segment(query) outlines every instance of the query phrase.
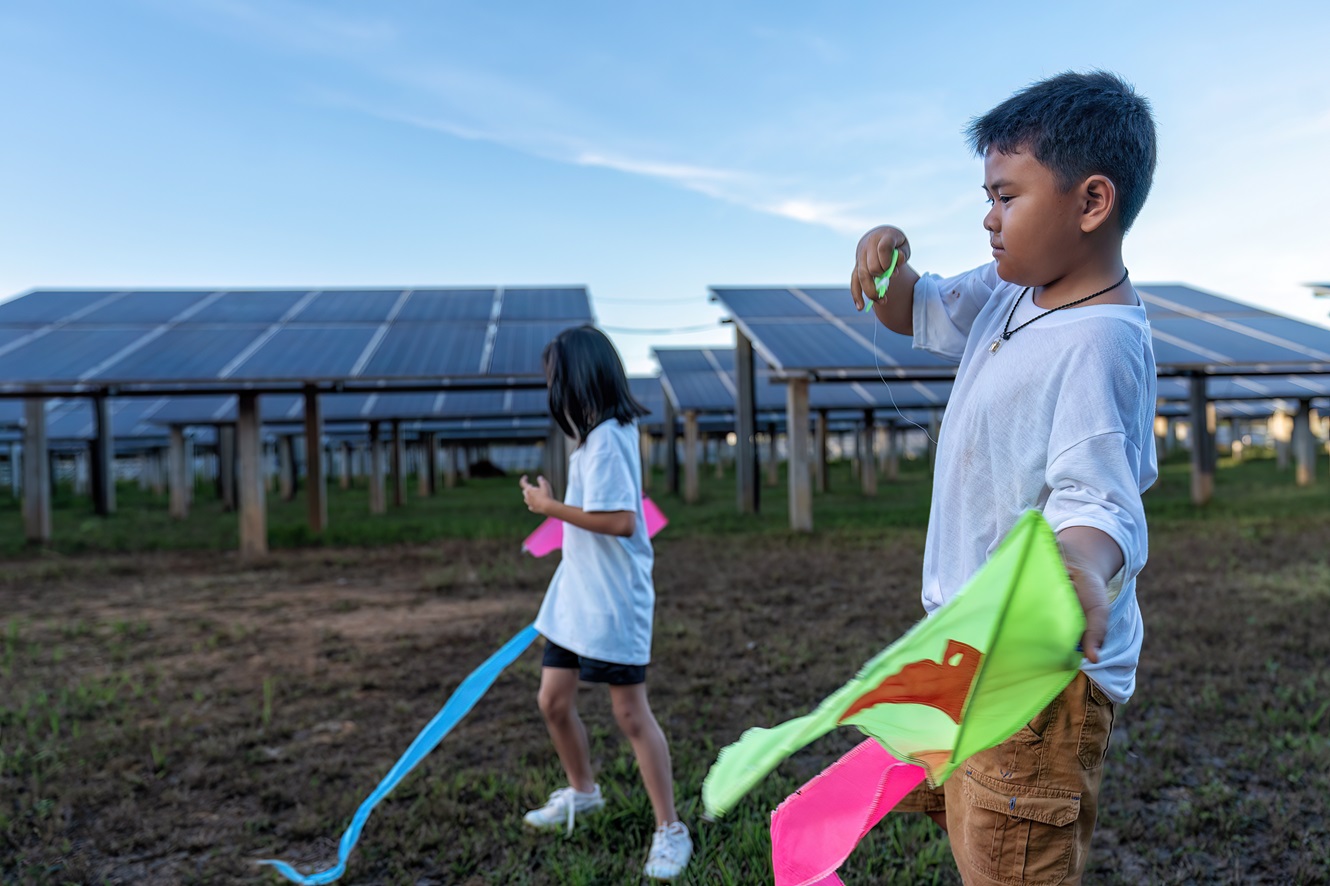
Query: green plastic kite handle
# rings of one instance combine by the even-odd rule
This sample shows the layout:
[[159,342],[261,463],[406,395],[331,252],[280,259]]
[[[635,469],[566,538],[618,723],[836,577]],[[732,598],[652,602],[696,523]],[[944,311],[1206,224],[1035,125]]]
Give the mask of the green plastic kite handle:
[[[899,257],[899,250],[894,248],[891,263],[884,273],[874,278],[877,294],[877,302],[885,299],[890,279],[894,273],[898,263]],[[864,304],[863,311],[868,311],[870,307],[871,297],[866,297]]]

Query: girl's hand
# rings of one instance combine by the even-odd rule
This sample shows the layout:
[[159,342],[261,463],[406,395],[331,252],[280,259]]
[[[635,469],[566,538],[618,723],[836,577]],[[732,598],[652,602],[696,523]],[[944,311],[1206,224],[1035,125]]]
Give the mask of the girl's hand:
[[526,505],[531,512],[543,515],[547,514],[549,506],[554,502],[551,486],[543,475],[539,475],[537,479],[538,485],[532,485],[525,474],[520,477],[520,485]]

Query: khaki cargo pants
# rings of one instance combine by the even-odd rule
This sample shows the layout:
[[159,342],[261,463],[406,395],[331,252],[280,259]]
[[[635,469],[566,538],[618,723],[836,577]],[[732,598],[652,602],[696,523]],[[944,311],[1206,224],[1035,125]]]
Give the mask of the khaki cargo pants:
[[1033,720],[1006,742],[971,757],[937,790],[923,784],[900,802],[894,811],[944,812],[954,857],[966,886],[1014,886],[1018,884],[1080,884],[1096,820],[1099,787],[1115,716],[1115,704],[1082,672]]

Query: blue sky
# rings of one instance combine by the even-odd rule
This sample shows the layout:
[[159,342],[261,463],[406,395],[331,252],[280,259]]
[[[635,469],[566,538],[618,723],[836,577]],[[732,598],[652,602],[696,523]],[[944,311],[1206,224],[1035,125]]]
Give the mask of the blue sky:
[[[733,343],[706,291],[708,284],[841,284],[847,280],[858,234],[882,220],[907,229],[919,269],[952,273],[988,261],[980,164],[966,152],[960,132],[966,123],[1029,81],[1067,69],[1109,68],[1132,80],[1154,103],[1161,139],[1156,187],[1125,247],[1134,280],[1189,283],[1304,318],[1325,321],[1330,302],[1314,300],[1302,283],[1330,280],[1325,177],[1330,139],[1330,5],[1319,3],[691,3],[489,3],[250,0],[8,0],[0,10],[0,99],[7,137],[0,141],[0,297],[49,286],[587,284],[631,371],[651,371],[651,344]],[[698,329],[667,335],[613,330]]]

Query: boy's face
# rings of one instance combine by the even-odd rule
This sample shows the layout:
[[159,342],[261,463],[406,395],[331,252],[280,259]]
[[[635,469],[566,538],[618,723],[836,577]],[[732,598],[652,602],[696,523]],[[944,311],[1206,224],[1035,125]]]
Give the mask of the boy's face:
[[1042,286],[1061,278],[1077,263],[1083,238],[1082,228],[1083,206],[1076,187],[1064,192],[1050,169],[1036,160],[1028,149],[1006,155],[990,147],[985,156],[985,190],[992,205],[982,224],[989,233],[998,274],[1004,281],[1021,286]]

